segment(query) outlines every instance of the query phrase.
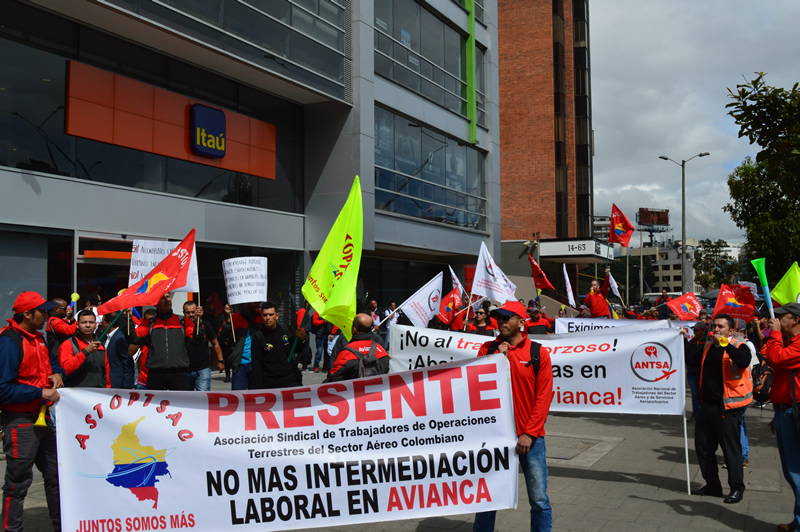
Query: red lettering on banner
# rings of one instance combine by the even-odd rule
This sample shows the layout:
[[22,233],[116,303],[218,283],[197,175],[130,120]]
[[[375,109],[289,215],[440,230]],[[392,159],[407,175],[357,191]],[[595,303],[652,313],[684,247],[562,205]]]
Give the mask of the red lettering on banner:
[[425,508],[475,504],[483,502],[491,502],[492,498],[485,478],[479,478],[476,488],[472,480],[466,479],[460,481],[443,482],[439,484],[402,486],[398,489],[395,485],[390,488],[386,512],[399,511]]
[[[277,402],[277,398],[275,394],[269,393],[258,393],[256,394],[248,394],[243,396],[245,409],[245,430],[256,430],[257,426],[257,422],[256,413],[260,415],[267,429],[272,429],[281,428],[275,416],[270,410]],[[261,401],[257,400],[264,399]]]
[[468,480],[464,480],[460,485],[459,491],[460,499],[468,504],[472,503],[474,499],[474,496],[470,494],[465,496],[465,487],[472,487],[472,482]]
[[318,390],[318,395],[322,403],[332,406],[337,408],[337,414],[333,415],[330,410],[319,410],[319,417],[322,422],[328,425],[339,424],[345,421],[349,415],[350,407],[349,402],[343,397],[333,392],[346,392],[347,386],[343,383],[335,383],[325,386],[321,386]]
[[476,499],[475,503],[479,503],[483,501],[491,502],[491,497],[486,483],[485,478],[480,478],[478,482],[478,486]]
[[368,386],[383,385],[383,378],[373,378],[375,379],[353,381],[354,395],[354,402],[356,422],[386,420],[386,410],[367,410],[367,404],[371,402],[380,402],[383,397],[382,392],[365,392]]
[[442,409],[442,413],[446,414],[450,414],[454,413],[452,381],[456,379],[462,378],[461,366],[452,368],[434,369],[428,370],[428,378],[432,381],[438,381],[440,386],[440,392]]
[[466,368],[470,405],[470,409],[474,412],[476,411],[497,409],[501,407],[501,402],[499,398],[485,399],[481,399],[481,392],[489,390],[497,390],[497,383],[496,379],[484,381],[479,381],[480,375],[497,373],[497,364],[484,364],[480,365],[467,366]]
[[[238,397],[233,394],[213,393],[207,393],[208,407],[208,432],[212,433],[220,431],[219,424],[221,417],[231,415],[236,412],[239,404]],[[224,400],[225,406],[222,405]]]
[[421,373],[412,373],[413,389],[413,393],[401,375],[390,375],[389,378],[392,418],[404,418],[401,399],[406,403],[415,416],[419,417],[426,416],[427,412],[425,398],[424,375]]
[[306,408],[311,407],[311,401],[310,397],[296,397],[297,394],[310,392],[310,388],[301,388],[299,389],[281,391],[283,400],[284,427],[289,428],[310,426],[314,426],[314,421],[313,416],[309,415],[305,416],[296,416],[295,409]]

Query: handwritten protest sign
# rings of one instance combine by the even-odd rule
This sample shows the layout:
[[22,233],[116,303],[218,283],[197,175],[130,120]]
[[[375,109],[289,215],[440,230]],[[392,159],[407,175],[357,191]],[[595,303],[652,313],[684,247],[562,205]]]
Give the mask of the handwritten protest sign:
[[223,261],[223,273],[225,281],[228,303],[232,305],[251,302],[262,302],[267,300],[267,257],[240,257]]
[[[133,240],[128,288],[140,281],[177,247],[180,241]],[[178,292],[199,292],[199,280],[196,260],[197,254],[193,248],[186,284],[181,288],[174,290]]]

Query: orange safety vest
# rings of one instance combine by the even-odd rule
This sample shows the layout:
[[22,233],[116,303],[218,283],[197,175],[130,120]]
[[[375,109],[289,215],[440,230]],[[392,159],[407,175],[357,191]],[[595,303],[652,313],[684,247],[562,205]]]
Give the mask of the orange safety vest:
[[[725,410],[743,407],[748,405],[752,402],[753,384],[751,376],[750,367],[742,369],[734,364],[726,352],[724,352],[722,361],[723,379],[723,405]],[[708,342],[705,347],[703,353],[699,386],[702,389],[703,366],[705,362],[706,356],[713,342]],[[745,345],[743,341],[731,337],[728,344],[736,348]]]

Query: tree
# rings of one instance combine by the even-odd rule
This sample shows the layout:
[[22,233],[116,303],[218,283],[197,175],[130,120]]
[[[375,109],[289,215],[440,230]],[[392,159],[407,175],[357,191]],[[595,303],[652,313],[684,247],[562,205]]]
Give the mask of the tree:
[[[792,198],[783,193],[777,180],[771,178],[767,165],[763,162],[754,162],[750,156],[728,176],[729,194],[734,201],[722,207],[739,227],[746,230],[745,254],[748,260],[762,257],[766,258],[767,277],[773,283],[780,279],[794,261],[800,257],[800,235],[797,231],[800,223],[800,198],[796,197]],[[753,281],[757,281],[754,269],[745,269],[744,277]]]
[[731,284],[734,278],[740,271],[738,262],[730,258],[723,250],[729,245],[725,240],[715,240],[705,239],[700,241],[696,251],[694,264],[695,276],[695,283],[700,285],[705,292],[714,287],[718,287],[722,284]]
[[[732,202],[724,207],[738,227],[746,230],[746,251],[748,259],[766,257],[767,277],[774,282],[782,276],[800,255],[800,237],[795,235],[800,219],[800,124],[800,91],[797,83],[789,90],[769,86],[764,83],[765,74],[757,73],[756,78],[729,91],[732,102],[727,105],[729,113],[740,127],[739,136],[748,138],[750,142],[761,147],[754,162],[749,156],[729,177],[728,184]],[[746,276],[752,279],[754,272],[746,271]]]

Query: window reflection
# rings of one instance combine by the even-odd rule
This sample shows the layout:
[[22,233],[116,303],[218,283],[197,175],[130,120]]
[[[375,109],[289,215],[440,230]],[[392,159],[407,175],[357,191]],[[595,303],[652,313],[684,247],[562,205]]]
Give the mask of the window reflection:
[[483,153],[380,107],[376,107],[375,114],[375,201],[376,209],[431,221],[484,231],[486,227],[486,210],[484,173],[485,157]]

